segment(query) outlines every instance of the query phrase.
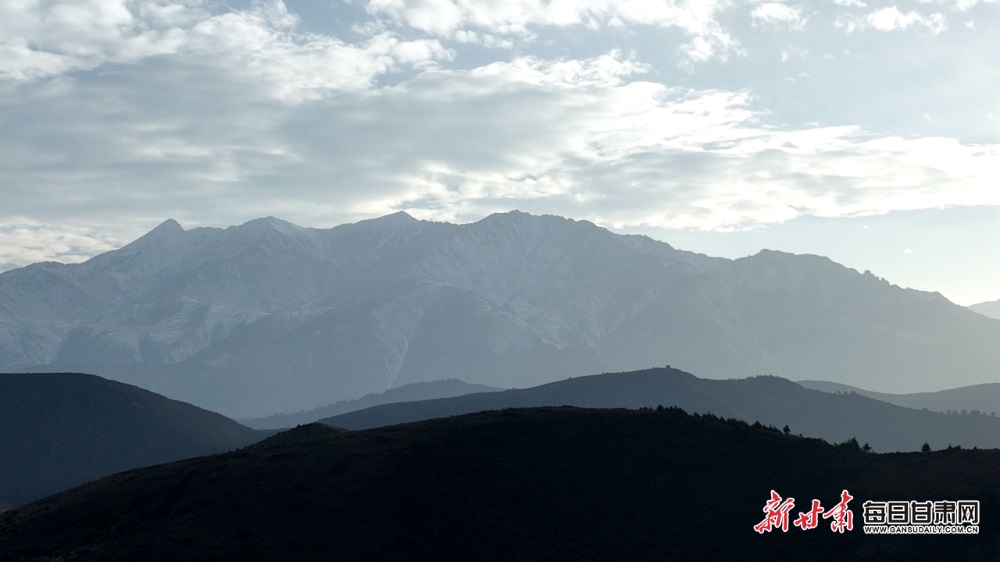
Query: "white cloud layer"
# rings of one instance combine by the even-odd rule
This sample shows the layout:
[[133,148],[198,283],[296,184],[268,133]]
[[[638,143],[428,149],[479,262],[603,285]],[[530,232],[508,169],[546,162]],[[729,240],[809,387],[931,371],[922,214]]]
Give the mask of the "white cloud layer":
[[883,32],[903,31],[915,27],[922,28],[935,34],[943,32],[947,27],[947,18],[943,13],[937,12],[925,15],[915,11],[904,12],[894,5],[875,10],[862,17],[852,16],[843,18],[837,22],[838,26],[849,32],[871,29]]
[[[213,80],[215,89],[192,101],[151,99],[109,112],[100,78],[65,85],[64,112],[42,116],[51,83],[28,85],[2,111],[32,118],[39,137],[33,147],[11,129],[0,134],[0,164],[17,187],[7,195],[21,212],[62,209],[61,221],[79,212],[100,214],[109,200],[120,211],[154,208],[184,219],[208,208],[234,222],[257,215],[278,214],[309,224],[331,219],[348,220],[404,209],[428,219],[465,220],[512,207],[584,217],[619,226],[642,224],[677,228],[732,229],[785,221],[800,215],[847,216],[953,205],[1000,204],[1000,192],[992,185],[1000,166],[999,145],[969,145],[950,138],[908,138],[870,134],[855,126],[786,129],[770,125],[749,91],[704,90],[672,87],[642,79],[651,68],[618,51],[592,58],[553,61],[524,56],[463,71],[427,70],[400,84],[377,91],[352,93],[290,107],[262,93],[246,92],[243,77],[212,77],[213,69],[185,69],[187,81]],[[157,86],[152,75],[140,75],[119,87]],[[162,67],[155,74],[167,82],[175,79],[176,68]],[[95,118],[103,123],[99,136],[89,129]],[[67,197],[66,181],[81,188]]]
[[75,263],[83,261],[96,254],[114,249],[121,246],[123,241],[115,239],[108,239],[92,229],[76,227],[65,227],[36,224],[32,221],[23,221],[15,217],[0,217],[0,271],[46,261],[57,261],[63,263]]
[[808,19],[804,14],[804,8],[800,5],[790,5],[779,2],[765,2],[758,5],[752,10],[751,16],[756,24],[768,26],[781,27],[796,30],[800,30],[804,28]]
[[447,60],[454,55],[434,39],[404,41],[385,31],[353,45],[335,37],[295,31],[299,20],[279,1],[256,3],[248,10],[212,14],[199,2],[102,0],[47,2],[28,0],[0,5],[0,78],[19,80],[36,79],[113,64],[134,64],[148,58],[190,58],[190,64],[208,64],[226,72],[237,72],[267,88],[277,97],[295,101],[321,97],[333,91],[368,89],[377,77],[401,67],[432,68],[436,60]]
[[[323,28],[324,5],[298,15],[276,0],[230,9],[223,3],[188,0],[98,0],[63,2],[20,1],[0,3],[0,269],[44,259],[77,260],[129,239],[169,216],[189,226],[235,224],[258,216],[276,215],[305,225],[326,226],[403,209],[423,218],[465,221],[512,208],[565,215],[623,228],[642,226],[731,231],[790,221],[801,216],[844,217],[956,206],[1000,205],[1000,135],[986,116],[1000,113],[991,85],[989,45],[1000,20],[981,2],[882,3],[839,0],[835,3],[633,0],[478,2],[462,0],[384,0],[338,5],[341,28]],[[977,21],[975,28],[946,24],[958,14]]]
[[515,36],[531,39],[539,28],[584,27],[594,29],[623,26],[647,26],[681,30],[689,39],[679,47],[692,61],[701,61],[743,52],[740,44],[720,22],[718,16],[731,6],[728,0],[520,0],[504,2],[482,2],[470,0],[368,0],[365,4],[368,13],[436,36],[452,38],[482,29],[492,36]]

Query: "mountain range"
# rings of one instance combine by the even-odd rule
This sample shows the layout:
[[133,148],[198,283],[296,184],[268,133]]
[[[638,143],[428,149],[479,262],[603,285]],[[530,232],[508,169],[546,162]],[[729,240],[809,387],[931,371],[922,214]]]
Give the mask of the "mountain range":
[[613,234],[588,222],[509,212],[464,225],[418,221],[403,213],[323,230],[304,228],[270,217],[234,227],[189,229],[170,219],[131,244],[78,264],[40,263],[0,274],[0,371],[88,371],[243,419],[311,409],[416,382],[453,378],[495,387],[529,387],[585,373],[633,370],[669,364],[711,379],[766,374],[792,379],[821,379],[888,392],[917,392],[1000,381],[1000,322],[949,302],[939,294],[900,288],[867,272],[859,273],[822,257],[767,251],[734,261],[683,251],[645,237]]
[[[783,379],[768,376],[737,380],[706,380],[672,368],[657,369],[576,377],[531,388],[505,391],[449,380],[417,383],[314,410],[247,421],[257,427],[304,424],[326,415],[322,423],[352,430],[365,429],[492,410],[569,405],[584,407],[629,408],[679,407],[711,417],[732,418],[778,428],[789,427],[788,432],[838,443],[853,439],[880,452],[919,450],[925,442],[934,450],[959,446],[1000,448],[1000,417],[975,410],[959,415],[957,405],[975,405],[977,400],[991,400],[987,392],[997,385],[983,385],[923,395],[882,395],[831,383],[805,381],[827,392],[812,390]],[[272,431],[253,431],[220,415],[131,386],[88,374],[0,374],[0,448],[5,454],[4,470],[0,471],[0,511],[123,470],[185,458],[232,450],[267,437]],[[927,404],[950,404],[955,409],[949,414],[906,408],[887,403],[887,398]],[[282,435],[303,437],[302,431]]]
[[898,394],[874,392],[852,386],[824,381],[807,381],[796,381],[801,386],[825,392],[840,393],[854,393],[881,401],[913,409],[923,409],[937,412],[976,413],[995,415],[1000,411],[1000,383],[989,383],[932,392]]
[[511,408],[569,406],[596,408],[650,408],[660,406],[680,407],[688,411],[759,423],[780,428],[789,427],[790,432],[838,443],[853,439],[868,444],[878,452],[919,451],[926,442],[934,450],[958,446],[1000,449],[1000,417],[981,412],[961,415],[911,409],[853,393],[834,394],[806,388],[788,380],[767,376],[736,380],[706,380],[673,368],[658,368],[632,372],[577,377],[530,388],[375,406],[322,419],[320,423],[352,430],[373,428],[484,411]]
[[242,419],[238,421],[246,426],[261,430],[290,428],[295,426],[309,424],[321,419],[385,404],[444,398],[484,392],[495,392],[503,389],[480,385],[469,384],[457,379],[445,379],[409,384],[377,393],[369,394],[357,399],[337,402],[323,407],[291,414],[275,414],[262,418]]

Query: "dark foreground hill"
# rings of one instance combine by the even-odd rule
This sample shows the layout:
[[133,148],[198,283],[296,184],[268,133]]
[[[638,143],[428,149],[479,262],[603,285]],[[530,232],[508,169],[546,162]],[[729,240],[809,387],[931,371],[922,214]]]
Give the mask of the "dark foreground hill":
[[119,471],[239,448],[262,438],[268,433],[254,431],[220,415],[131,386],[90,375],[62,373],[58,374],[0,374],[0,505],[18,505]]
[[350,429],[362,429],[502,408],[570,405],[584,407],[613,408],[635,408],[673,405],[695,412],[708,413],[782,427],[788,425],[794,433],[840,442],[853,437],[881,452],[918,451],[925,442],[935,449],[954,446],[1000,448],[1000,418],[988,415],[952,415],[904,408],[855,394],[833,394],[807,389],[790,381],[775,377],[759,377],[737,380],[706,380],[669,367],[624,373],[615,373],[573,378],[531,388],[424,401],[383,405],[324,419],[324,423]]
[[[799,559],[1000,559],[1000,498],[999,451],[950,450],[929,453],[873,454],[736,423],[690,416],[674,411],[587,410],[561,408],[499,411],[359,432],[339,432],[314,426],[244,450],[127,472],[48,498],[0,516],[0,559],[145,559],[534,560]],[[978,536],[875,536],[862,533],[865,500],[980,500],[981,526]],[[792,516],[808,509],[813,498],[830,510],[848,490],[854,530],[834,534],[826,518],[814,529],[756,533],[772,490],[795,500]]]

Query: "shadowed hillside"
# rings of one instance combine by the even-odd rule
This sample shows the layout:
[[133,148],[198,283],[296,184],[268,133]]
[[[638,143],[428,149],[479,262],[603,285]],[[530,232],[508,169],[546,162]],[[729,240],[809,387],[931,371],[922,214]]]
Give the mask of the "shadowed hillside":
[[[224,454],[120,474],[0,516],[0,558],[122,559],[178,559],[509,560],[709,559],[720,560],[808,557],[878,560],[946,556],[950,559],[998,559],[1000,503],[999,451],[956,451],[878,455],[721,420],[693,417],[674,411],[585,410],[562,408],[491,412],[367,431],[344,432],[313,426],[292,430],[305,435]],[[961,536],[868,536],[861,532],[863,502],[870,499],[981,500],[981,534]],[[833,534],[826,519],[814,530],[754,532],[771,489],[796,500],[793,516],[816,498],[830,509],[845,489],[852,495],[853,531]]]
[[584,407],[625,408],[651,407],[660,404],[678,406],[690,411],[714,414],[781,427],[788,425],[794,433],[838,442],[854,437],[881,452],[919,450],[925,442],[937,449],[952,445],[1000,448],[1000,418],[986,415],[948,415],[905,408],[853,394],[836,395],[809,389],[778,377],[759,377],[737,380],[706,380],[669,367],[640,371],[579,377],[531,388],[434,400],[384,405],[324,419],[324,423],[351,429],[371,428],[420,420],[503,408],[571,405]]
[[0,374],[0,459],[0,504],[16,505],[123,470],[236,449],[263,438],[268,433],[254,431],[220,415],[131,386],[89,375],[61,373],[57,374]]

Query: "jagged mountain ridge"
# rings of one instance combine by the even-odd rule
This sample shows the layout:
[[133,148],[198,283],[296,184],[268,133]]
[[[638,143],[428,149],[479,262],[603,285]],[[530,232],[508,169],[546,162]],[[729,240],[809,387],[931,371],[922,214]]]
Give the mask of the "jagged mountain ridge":
[[250,417],[307,409],[413,382],[449,378],[493,386],[524,387],[592,372],[639,369],[668,363],[709,378],[770,374],[796,379],[818,378],[885,391],[912,392],[1000,380],[1000,323],[954,305],[937,294],[902,289],[817,256],[799,256],[770,251],[733,261],[682,251],[645,237],[616,235],[588,222],[510,212],[462,225],[418,221],[403,213],[325,230],[303,228],[271,217],[234,227],[185,229],[169,220],[129,245],[78,265],[38,264],[0,274],[0,370],[66,370],[94,372],[233,416]]

